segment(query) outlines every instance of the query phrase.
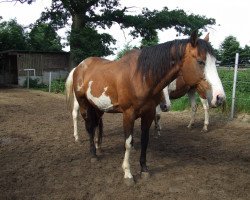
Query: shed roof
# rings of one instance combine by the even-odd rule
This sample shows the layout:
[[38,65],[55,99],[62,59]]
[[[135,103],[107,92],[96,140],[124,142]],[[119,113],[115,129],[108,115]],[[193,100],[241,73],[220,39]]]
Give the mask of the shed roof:
[[67,55],[68,54],[69,56],[70,52],[60,51],[37,51],[21,50],[6,50],[4,51],[0,51],[0,54],[5,54],[14,55],[19,53],[34,54],[63,54]]

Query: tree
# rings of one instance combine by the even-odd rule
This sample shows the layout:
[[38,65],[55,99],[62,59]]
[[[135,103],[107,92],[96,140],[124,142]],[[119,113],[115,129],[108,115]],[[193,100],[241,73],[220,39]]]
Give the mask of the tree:
[[241,64],[242,64],[245,63],[243,64],[250,63],[250,46],[246,45],[245,46],[242,50],[241,48],[239,59]]
[[8,22],[4,21],[0,23],[0,51],[8,50],[12,49],[21,50],[27,50],[28,47],[27,42],[27,35],[24,30],[24,27],[17,23],[18,22],[14,19],[9,21]]
[[225,39],[220,46],[220,50],[219,48],[221,59],[221,64],[225,65],[228,64],[233,64],[235,61],[235,54],[240,52],[240,45],[235,36],[229,36],[225,38]]
[[140,47],[130,45],[130,42],[126,43],[123,47],[123,49],[118,52],[116,58],[117,59],[119,59],[129,51],[135,48],[141,48],[149,46],[155,45],[159,43],[159,39],[157,34],[156,36],[151,38],[151,40],[142,39],[141,42]]
[[33,27],[29,34],[29,42],[30,48],[31,50],[40,51],[60,51],[62,50],[62,46],[60,42],[60,38],[56,32],[51,26],[51,25],[43,23],[39,23]]
[[159,39],[157,33],[154,37],[153,34],[150,39],[146,40],[148,39],[143,38],[141,41],[141,47],[145,47],[155,45],[159,43]]
[[125,44],[121,50],[117,53],[116,60],[119,59],[129,51],[133,49],[133,48],[137,48],[135,47],[133,47],[132,44],[131,46],[129,42]]
[[[71,53],[73,53],[74,63],[78,63],[79,61],[92,54],[93,49],[96,56],[106,56],[112,54],[112,50],[109,45],[115,42],[114,38],[108,34],[101,34],[96,31],[97,27],[104,29],[109,28],[115,23],[118,23],[122,29],[132,28],[130,34],[135,37],[141,36],[144,41],[152,41],[154,40],[158,30],[168,29],[174,27],[179,33],[190,34],[192,30],[197,29],[205,28],[206,25],[212,25],[216,23],[214,19],[192,14],[188,15],[184,11],[179,9],[170,11],[167,7],[160,11],[155,10],[151,11],[145,7],[139,15],[129,15],[129,8],[120,6],[119,0],[52,0],[52,4],[50,8],[43,12],[40,21],[49,21],[56,29],[64,27],[69,21],[70,17],[72,20],[71,31],[69,37]],[[81,38],[86,36],[89,33],[94,33],[93,38],[91,41]],[[96,42],[94,48],[91,42],[94,40],[100,40]],[[91,34],[90,36],[87,38],[91,38]]]

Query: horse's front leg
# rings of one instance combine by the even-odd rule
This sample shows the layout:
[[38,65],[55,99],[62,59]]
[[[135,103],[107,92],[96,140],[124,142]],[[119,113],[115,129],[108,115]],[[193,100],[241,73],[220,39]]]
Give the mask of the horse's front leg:
[[123,113],[123,124],[125,140],[125,153],[123,162],[122,166],[124,173],[124,180],[126,185],[130,186],[134,184],[134,180],[130,170],[130,166],[129,159],[133,142],[133,132],[135,117],[134,119],[134,114],[132,111],[128,111]]
[[208,101],[205,99],[200,98],[201,101],[203,106],[205,116],[203,130],[202,128],[202,132],[206,132],[208,131],[209,119],[209,112],[208,114],[209,106]]
[[154,120],[155,124],[155,137],[161,136],[161,127],[160,123],[161,113],[160,105],[157,105],[156,108],[156,112]]
[[192,128],[193,124],[194,126],[196,111],[197,113],[197,106],[195,96],[195,92],[196,91],[192,90],[188,92],[188,96],[191,104],[191,118],[188,126],[187,126],[189,129]]
[[144,115],[141,118],[141,153],[140,157],[141,173],[142,178],[147,178],[149,175],[148,166],[147,168],[146,159],[146,153],[148,145],[149,137],[149,130],[155,115],[155,110],[153,106],[152,109]]

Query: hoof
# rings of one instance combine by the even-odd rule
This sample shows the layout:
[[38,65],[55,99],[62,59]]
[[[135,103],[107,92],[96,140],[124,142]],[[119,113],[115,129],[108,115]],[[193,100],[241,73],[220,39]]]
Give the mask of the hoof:
[[129,186],[130,187],[135,185],[135,182],[133,178],[124,178],[124,181],[125,185]]
[[99,154],[103,154],[103,150],[101,148],[97,148],[99,149],[96,149],[96,152]]
[[79,138],[75,138],[75,142],[81,144],[83,143],[83,140]]
[[153,138],[154,137],[156,139],[158,139],[160,136],[158,134],[154,134]]
[[203,129],[202,128],[201,133],[205,133],[209,131],[207,129]]
[[157,132],[157,136],[160,137],[161,135],[161,131],[159,129]]
[[192,129],[193,127],[193,125],[188,125],[187,127],[188,129]]
[[94,163],[98,161],[98,158],[96,157],[92,157],[90,161],[92,162],[90,163]]
[[141,172],[141,178],[144,179],[148,179],[150,177],[150,173],[148,172]]

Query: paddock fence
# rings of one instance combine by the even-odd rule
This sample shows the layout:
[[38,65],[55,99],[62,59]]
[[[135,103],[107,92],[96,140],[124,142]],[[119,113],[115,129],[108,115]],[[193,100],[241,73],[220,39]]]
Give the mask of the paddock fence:
[[241,60],[239,53],[236,53],[235,58],[235,62],[234,64],[232,63],[221,66],[218,66],[218,70],[220,78],[221,78],[224,89],[226,93],[227,100],[227,104],[230,108],[230,117],[231,119],[235,117],[239,112],[243,112],[250,113],[250,63],[248,62],[244,63],[240,63],[240,58]]

